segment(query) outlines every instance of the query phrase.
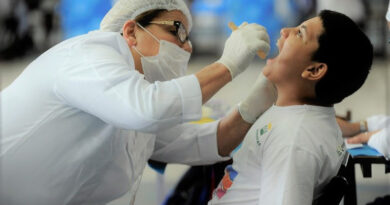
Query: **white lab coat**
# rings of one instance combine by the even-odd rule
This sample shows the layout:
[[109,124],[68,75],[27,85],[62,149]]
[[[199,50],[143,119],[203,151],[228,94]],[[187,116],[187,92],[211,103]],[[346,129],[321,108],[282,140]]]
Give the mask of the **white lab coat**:
[[166,162],[175,162],[193,165],[211,163],[225,159],[218,155],[216,138],[217,122],[203,125],[184,123],[200,119],[202,98],[198,80],[192,75],[165,82],[150,83],[144,80],[144,76],[135,70],[132,55],[124,39],[117,33],[96,31],[63,42],[47,51],[30,64],[12,84],[0,93],[1,106],[0,167],[0,204],[58,205],[63,204],[105,204],[129,192],[134,200],[144,167],[149,158]]

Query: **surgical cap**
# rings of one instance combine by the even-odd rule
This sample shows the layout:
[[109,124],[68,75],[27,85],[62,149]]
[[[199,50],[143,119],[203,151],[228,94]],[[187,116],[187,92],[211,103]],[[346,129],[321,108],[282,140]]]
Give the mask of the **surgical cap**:
[[188,21],[188,31],[190,31],[192,26],[192,18],[189,10],[187,6],[183,0],[118,0],[113,7],[105,16],[102,21],[100,25],[100,30],[116,32],[120,32],[124,24],[127,20],[134,19],[139,15],[147,11],[158,9],[164,9],[169,11],[174,10],[178,10],[182,12],[186,17]]

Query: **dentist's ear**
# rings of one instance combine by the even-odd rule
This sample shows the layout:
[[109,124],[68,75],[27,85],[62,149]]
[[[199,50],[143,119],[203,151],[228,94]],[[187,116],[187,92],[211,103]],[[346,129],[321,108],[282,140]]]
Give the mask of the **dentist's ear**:
[[326,64],[324,63],[314,63],[306,68],[301,74],[302,78],[309,80],[314,80],[312,81],[320,80],[326,73],[328,68]]
[[137,44],[135,32],[137,23],[133,20],[129,20],[127,21],[126,21],[122,28],[122,34],[124,38],[130,47],[135,46]]

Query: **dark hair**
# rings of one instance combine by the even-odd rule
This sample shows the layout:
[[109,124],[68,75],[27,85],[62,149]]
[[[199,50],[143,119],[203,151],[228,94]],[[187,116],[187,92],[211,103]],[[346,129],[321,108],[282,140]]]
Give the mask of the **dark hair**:
[[327,72],[323,78],[317,82],[315,89],[317,101],[322,104],[329,105],[340,102],[346,97],[352,94],[362,86],[366,79],[372,64],[373,56],[373,47],[369,39],[351,19],[345,15],[340,13],[328,10],[324,10],[320,12],[319,17],[321,18],[324,30],[318,39],[319,43],[319,47],[317,51],[315,51],[312,57],[313,61],[319,62],[327,64],[328,69]]
[[135,21],[139,23],[140,25],[144,27],[148,26],[153,19],[159,16],[162,12],[167,11],[166,9],[153,9],[155,10],[150,10],[142,13],[135,18]]

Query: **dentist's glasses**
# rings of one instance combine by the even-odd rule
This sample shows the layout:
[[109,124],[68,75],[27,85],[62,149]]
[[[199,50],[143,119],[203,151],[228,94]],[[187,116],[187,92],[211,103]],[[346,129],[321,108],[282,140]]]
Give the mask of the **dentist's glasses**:
[[188,42],[188,35],[185,26],[179,21],[152,21],[149,23],[153,24],[168,25],[175,26],[176,29],[175,29],[174,33],[180,42],[184,44],[187,40]]

